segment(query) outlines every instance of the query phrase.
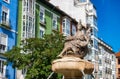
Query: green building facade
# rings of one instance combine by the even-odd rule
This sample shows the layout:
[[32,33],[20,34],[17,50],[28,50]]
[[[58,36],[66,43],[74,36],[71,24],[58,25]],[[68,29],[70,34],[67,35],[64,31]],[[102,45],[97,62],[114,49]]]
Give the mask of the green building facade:
[[59,9],[60,8],[53,5],[48,1],[44,0],[19,0],[19,5],[18,9],[19,7],[18,14],[18,32],[17,43],[18,47],[20,45],[20,41],[26,39],[26,38],[39,37],[37,38],[43,37],[44,34],[48,34],[52,33],[52,30],[56,30],[62,32],[65,36],[70,35],[71,35],[75,34],[77,27],[76,29],[76,24],[77,24],[76,20],[72,18],[67,14],[63,11]]
[[44,0],[19,0],[19,5],[18,9],[19,7],[18,14],[18,32],[17,43],[18,47],[20,45],[20,41],[26,39],[26,38],[39,37],[37,38],[43,37],[44,34],[49,34],[53,31],[51,30],[59,30],[60,32],[60,19],[62,15],[61,15],[59,10],[54,6],[48,2]]
[[36,31],[35,33],[36,37],[43,37],[43,34],[49,34],[53,31],[51,30],[59,30],[60,32],[60,19],[61,15],[55,6],[54,6],[47,2],[43,0],[37,0],[35,6],[36,7],[35,12],[36,13],[35,15],[36,21],[35,22],[36,26],[35,24],[36,29],[35,27]]

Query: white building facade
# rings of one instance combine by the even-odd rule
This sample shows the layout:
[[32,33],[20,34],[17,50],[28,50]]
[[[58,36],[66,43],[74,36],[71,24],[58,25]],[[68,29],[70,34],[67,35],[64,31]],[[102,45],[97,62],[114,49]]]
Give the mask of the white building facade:
[[116,79],[116,64],[115,60],[116,62],[116,57],[111,47],[101,40],[99,38],[98,43],[99,55],[98,53],[99,57],[99,65],[98,70],[99,72],[98,73],[99,79]]

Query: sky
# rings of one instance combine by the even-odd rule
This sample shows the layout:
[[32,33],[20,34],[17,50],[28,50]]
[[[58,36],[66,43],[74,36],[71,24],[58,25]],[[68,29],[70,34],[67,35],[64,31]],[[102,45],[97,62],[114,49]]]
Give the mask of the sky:
[[120,0],[91,0],[94,5],[95,5],[97,12],[98,28],[98,37],[100,38],[109,45],[113,48],[113,50],[115,53],[120,51]]

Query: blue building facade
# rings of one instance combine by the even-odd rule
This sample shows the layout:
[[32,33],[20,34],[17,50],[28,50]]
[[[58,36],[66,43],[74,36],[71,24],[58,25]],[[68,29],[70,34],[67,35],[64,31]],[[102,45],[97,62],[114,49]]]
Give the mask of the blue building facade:
[[0,53],[1,53],[0,56],[0,79],[15,79],[16,70],[13,68],[12,67],[12,63],[7,64],[9,65],[4,65],[4,63],[6,60],[7,59],[3,56],[1,54],[7,52],[5,51],[10,51],[8,50],[12,49],[12,47],[16,45],[17,33],[17,21],[18,17],[17,19],[18,12],[17,14],[18,10],[18,0],[0,0]]

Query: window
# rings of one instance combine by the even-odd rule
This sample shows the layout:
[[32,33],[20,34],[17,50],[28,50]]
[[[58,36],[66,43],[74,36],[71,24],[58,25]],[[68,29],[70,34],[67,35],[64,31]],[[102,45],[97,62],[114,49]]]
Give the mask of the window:
[[4,67],[4,61],[0,60],[0,72],[3,73]]
[[69,36],[70,34],[70,22],[67,18],[66,20],[66,32]]
[[72,35],[75,35],[76,31],[76,29],[75,25],[72,25]]
[[98,49],[98,42],[95,38],[93,42],[94,42],[93,45],[94,43],[94,48]]
[[118,57],[118,64],[120,64],[120,59]]
[[29,20],[27,30],[27,34],[28,38],[31,38],[32,37],[32,33],[35,33],[31,31],[34,29],[32,25],[32,21],[33,21],[32,17],[29,17]]
[[34,13],[34,0],[23,0],[23,11],[26,12],[30,12],[28,13],[33,15]]
[[23,0],[22,3],[23,1],[22,5],[23,5],[22,9],[23,7],[23,11],[22,15],[23,13],[22,18],[22,27],[23,25],[22,30],[22,36],[21,34],[22,38],[23,39],[35,37],[35,23],[34,10],[35,10],[34,7],[34,0]]
[[93,40],[90,40],[90,44],[93,48]]
[[0,53],[4,53],[6,51],[7,47],[7,38],[8,38],[6,34],[0,33]]
[[100,58],[99,60],[99,64],[102,64],[102,60]]
[[51,27],[55,30],[57,30],[57,16],[55,15],[53,15],[53,20],[52,24],[53,22],[53,27]]
[[94,36],[96,36],[97,38],[98,34],[97,36],[97,31],[94,27]]
[[23,39],[28,38],[34,37],[34,31],[35,33],[34,28],[34,18],[30,16],[26,15],[26,19],[23,19],[23,29],[22,27],[23,31],[22,29],[23,33],[22,31],[22,37]]
[[67,36],[70,35],[70,20],[66,18],[64,20],[63,18],[62,24],[63,28],[62,26],[62,31],[66,37]]
[[81,2],[86,2],[86,0],[78,0]]
[[91,24],[92,22],[92,16],[88,16],[86,17],[87,19],[87,24]]
[[44,23],[45,21],[45,20],[44,17],[45,19],[45,15],[44,8],[42,7],[40,7],[40,22]]
[[8,3],[10,3],[10,0],[2,0]]
[[6,66],[4,64],[5,60],[1,59],[0,60],[0,71],[1,77],[0,75],[1,78],[0,79],[1,79],[5,78],[6,74]]
[[43,38],[43,36],[45,32],[45,28],[44,27],[40,27],[40,38]]
[[97,19],[94,15],[93,19],[94,25],[97,26]]
[[9,25],[9,9],[4,6],[2,6],[2,24]]
[[118,74],[120,74],[120,68],[118,68]]
[[29,12],[32,13],[32,8],[33,4],[32,4],[34,0],[29,0]]

